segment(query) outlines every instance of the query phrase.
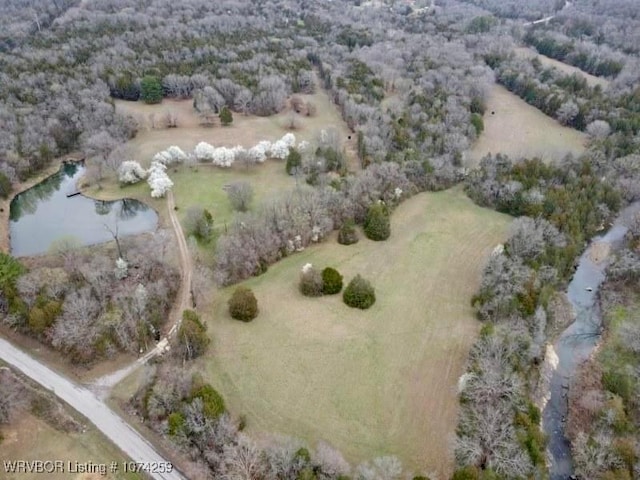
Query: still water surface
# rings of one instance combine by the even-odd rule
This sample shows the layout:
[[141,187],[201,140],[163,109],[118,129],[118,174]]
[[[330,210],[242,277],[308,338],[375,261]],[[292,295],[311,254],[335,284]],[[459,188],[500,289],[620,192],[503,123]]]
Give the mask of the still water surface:
[[10,204],[10,219],[11,251],[14,256],[38,255],[47,252],[53,242],[63,237],[73,237],[83,245],[90,245],[109,241],[113,239],[106,227],[114,231],[118,229],[119,237],[155,230],[158,219],[156,212],[144,203],[131,199],[125,199],[114,201],[103,201],[91,199],[80,195],[70,197],[66,195],[76,192],[76,183],[86,170],[83,165],[75,163],[65,163],[58,172],[31,188],[17,195]]

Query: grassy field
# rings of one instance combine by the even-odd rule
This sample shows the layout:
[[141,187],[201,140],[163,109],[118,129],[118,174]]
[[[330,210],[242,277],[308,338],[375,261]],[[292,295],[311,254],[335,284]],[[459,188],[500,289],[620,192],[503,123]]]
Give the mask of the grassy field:
[[[186,151],[191,150],[200,142],[204,141],[216,146],[232,147],[238,145],[248,148],[263,140],[275,141],[289,131],[288,124],[291,111],[289,107],[279,114],[267,117],[263,117],[234,113],[232,126],[226,127],[203,127],[199,125],[199,119],[194,109],[192,100],[165,100],[159,105],[147,105],[142,102],[115,101],[117,111],[134,117],[140,125],[140,131],[134,140],[129,142],[134,158],[146,165],[154,154],[175,144]],[[356,169],[358,164],[355,158],[356,140],[325,92],[319,88],[315,94],[297,94],[303,101],[314,103],[318,112],[312,117],[297,115],[300,127],[292,131],[298,141],[304,140],[313,141],[322,129],[335,128],[342,134],[345,149],[350,161],[350,168]],[[157,118],[170,111],[178,117],[178,129],[150,129],[149,115],[153,114]]]
[[592,75],[576,67],[559,61],[538,53],[533,49],[526,47],[515,48],[516,54],[525,58],[533,58],[537,57],[544,66],[554,68],[566,74],[577,74],[583,76],[586,80],[588,85],[593,86],[599,85],[605,89],[609,84],[609,81],[604,78]]
[[[232,288],[217,292],[211,306],[201,309],[214,342],[207,357],[201,361],[203,375],[222,392],[234,413],[247,415],[249,432],[258,436],[272,432],[303,438],[313,445],[322,438],[341,450],[352,463],[384,454],[396,454],[411,468],[449,474],[452,463],[450,443],[453,437],[457,412],[456,383],[478,328],[468,301],[478,286],[482,268],[490,251],[504,239],[510,218],[476,206],[458,189],[437,193],[423,193],[402,204],[392,216],[392,237],[386,242],[375,243],[364,239],[352,247],[339,246],[334,239],[278,262],[265,275],[244,282],[254,290],[259,301],[260,316],[250,324],[232,321],[225,306]],[[307,261],[320,268],[331,265],[339,269],[347,281],[358,272],[373,282],[379,299],[368,312],[350,309],[341,302],[341,296],[312,299],[304,297],[296,290],[299,271]]]
[[584,133],[561,125],[556,121],[511,93],[505,88],[496,84],[492,86],[487,101],[487,107],[484,117],[485,129],[470,151],[466,153],[465,158],[466,164],[471,167],[476,165],[485,155],[501,153],[506,154],[515,159],[537,156],[545,160],[559,160],[569,153],[578,155],[584,152],[587,138]]
[[[36,480],[44,478],[51,480],[96,480],[100,479],[115,480],[127,480],[142,479],[137,474],[123,474],[123,467],[124,455],[97,431],[93,427],[89,427],[85,433],[65,433],[57,430],[42,420],[29,413],[21,413],[18,419],[8,426],[3,426],[2,432],[5,438],[0,447],[2,461],[9,461],[24,460],[28,461],[39,460],[63,461],[65,466],[65,472],[53,473],[6,473],[2,464],[0,478],[7,480]],[[112,461],[117,461],[119,468],[119,474],[108,473],[104,476],[98,473],[67,473],[67,462],[102,464],[110,465]]]
[[[272,198],[282,191],[295,188],[295,179],[285,172],[285,162],[276,160],[268,160],[264,164],[254,166],[247,169],[238,165],[228,169],[223,169],[207,165],[202,165],[197,168],[197,173],[183,167],[176,173],[172,173],[171,177],[175,184],[173,189],[177,206],[182,207],[193,205],[199,205],[208,209],[212,213],[217,227],[229,221],[234,214],[223,186],[235,181],[246,181],[250,183],[254,191],[254,199],[251,208],[256,208],[267,199]],[[178,213],[179,219],[183,219],[187,208],[181,208]]]

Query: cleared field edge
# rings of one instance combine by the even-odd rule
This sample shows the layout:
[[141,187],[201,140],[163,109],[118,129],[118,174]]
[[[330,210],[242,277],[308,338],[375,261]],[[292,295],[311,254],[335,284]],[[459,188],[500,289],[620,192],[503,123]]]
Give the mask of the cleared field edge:
[[544,160],[562,160],[567,154],[580,155],[586,150],[587,134],[564,126],[527,103],[500,85],[495,84],[491,87],[487,100],[487,106],[484,117],[484,131],[469,151],[465,152],[465,164],[469,167],[475,167],[483,157],[490,153],[494,154],[503,153],[515,159],[538,157]]
[[574,66],[549,57],[539,53],[531,47],[523,46],[515,49],[516,54],[524,58],[538,58],[543,65],[549,67],[554,68],[566,74],[577,74],[583,76],[586,80],[588,85],[593,87],[594,86],[599,85],[604,88],[608,87],[610,81],[604,78],[595,76],[584,71],[579,68]]
[[[313,447],[322,438],[341,450],[352,463],[387,454],[398,455],[408,468],[447,476],[452,469],[451,446],[457,418],[457,400],[455,387],[479,327],[468,302],[479,284],[481,271],[491,250],[505,238],[509,217],[476,206],[458,188],[445,192],[421,194],[402,204],[392,216],[393,235],[389,241],[378,243],[362,239],[356,246],[344,247],[330,241],[285,259],[270,268],[266,274],[244,282],[256,291],[262,313],[250,325],[230,320],[225,303],[233,288],[214,292],[214,302],[204,313],[214,344],[208,359],[198,364],[209,381],[222,392],[235,414],[246,414],[250,432],[262,438],[274,433],[302,438]],[[327,265],[337,267],[348,281],[357,272],[370,279],[378,292],[378,302],[368,312],[355,311],[343,305],[339,296],[310,299],[301,296],[296,287],[299,268],[309,261],[320,268]]]
[[[280,113],[266,117],[233,113],[233,123],[227,127],[216,126],[212,127],[201,126],[199,118],[191,100],[164,99],[161,104],[147,105],[140,101],[134,102],[119,100],[113,101],[117,112],[130,115],[137,121],[141,128],[137,136],[127,143],[135,159],[146,165],[154,154],[172,145],[176,145],[186,150],[192,150],[201,140],[215,145],[231,147],[241,145],[248,148],[263,140],[274,141],[288,132],[295,133],[297,140],[313,141],[322,129],[335,128],[342,136],[343,145],[351,170],[360,169],[356,156],[356,137],[350,130],[326,91],[317,82],[316,92],[312,94],[294,94],[303,101],[312,103],[317,108],[314,116],[295,114],[298,126],[293,129],[289,128],[290,116],[294,114],[288,100],[286,107]],[[169,111],[178,117],[178,127],[169,129],[161,128],[151,128],[150,114],[157,120]]]

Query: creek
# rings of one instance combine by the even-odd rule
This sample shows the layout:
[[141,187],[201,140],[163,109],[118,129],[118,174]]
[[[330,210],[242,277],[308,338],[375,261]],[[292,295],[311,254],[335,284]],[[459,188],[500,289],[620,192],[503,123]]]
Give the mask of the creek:
[[566,480],[572,478],[573,468],[570,444],[565,434],[565,426],[568,413],[568,394],[571,382],[580,364],[589,358],[599,341],[602,328],[602,319],[598,299],[598,290],[605,278],[605,271],[611,254],[623,241],[627,228],[624,224],[634,210],[638,210],[638,205],[633,205],[624,211],[616,222],[606,234],[594,238],[588,248],[581,256],[576,270],[567,290],[567,297],[573,308],[576,320],[566,328],[554,343],[553,348],[557,357],[557,365],[551,376],[550,383],[550,396],[542,415],[542,427],[548,439],[547,447],[550,458],[550,480]]

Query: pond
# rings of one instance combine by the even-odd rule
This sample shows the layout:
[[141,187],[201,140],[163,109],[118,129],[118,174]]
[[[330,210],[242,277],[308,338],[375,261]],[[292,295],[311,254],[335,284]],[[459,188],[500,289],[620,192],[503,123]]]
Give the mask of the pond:
[[17,195],[12,201],[10,207],[10,223],[11,251],[14,256],[28,256],[46,253],[54,241],[64,237],[72,237],[83,245],[91,245],[113,240],[110,230],[122,237],[154,230],[157,225],[158,217],[155,211],[143,203],[132,199],[125,199],[114,201],[103,201],[91,199],[80,195],[66,196],[76,192],[76,183],[86,170],[82,164],[65,162],[58,172],[31,188]]

